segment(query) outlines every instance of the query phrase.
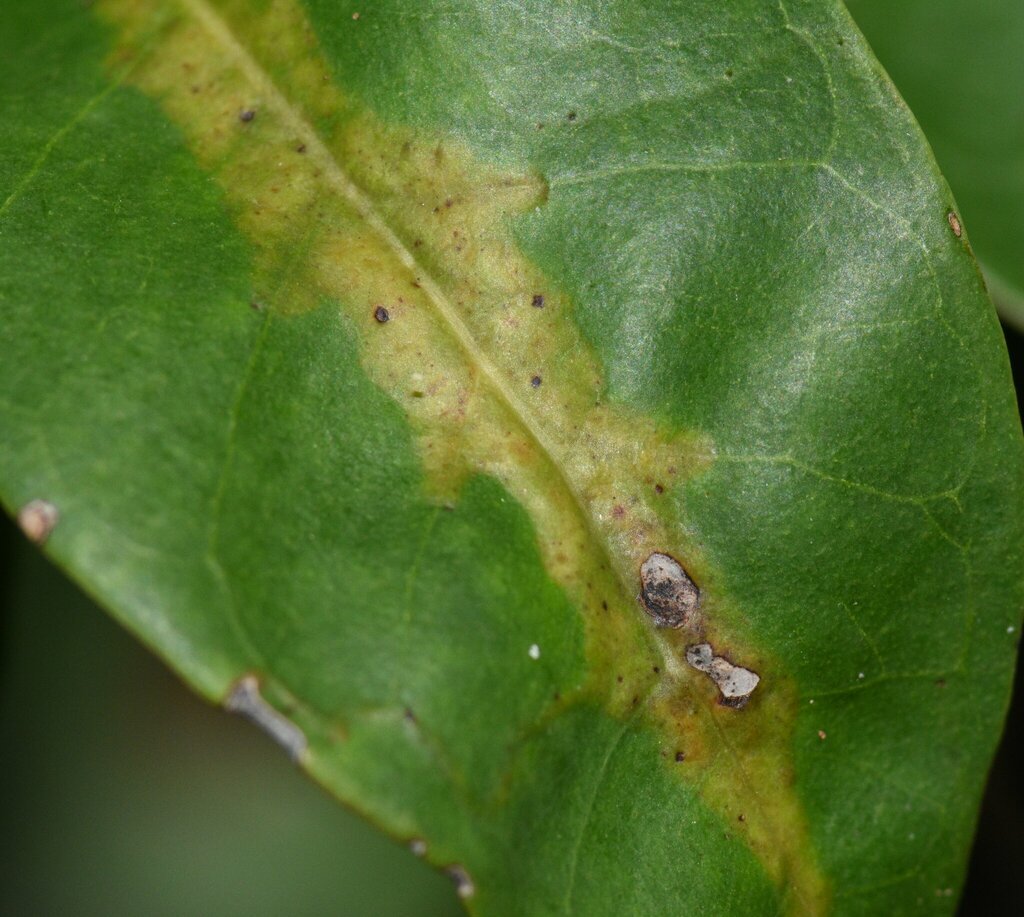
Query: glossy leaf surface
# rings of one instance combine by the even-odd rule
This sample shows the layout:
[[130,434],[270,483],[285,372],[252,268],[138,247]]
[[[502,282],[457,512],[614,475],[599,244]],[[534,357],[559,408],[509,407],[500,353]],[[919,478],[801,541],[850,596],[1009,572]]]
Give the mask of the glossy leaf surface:
[[[448,871],[478,914],[939,913],[953,909],[984,775],[1003,718],[1021,603],[1021,442],[1002,341],[962,227],[920,134],[842,8],[828,2],[577,3],[110,0],[48,9],[22,0],[5,5],[0,40],[3,140],[0,162],[1,486],[11,511],[43,499],[59,513],[46,549],[205,695],[263,720],[316,780]],[[677,558],[702,594],[691,628],[659,630],[638,602],[640,566],[654,552]],[[699,642],[761,679],[748,704],[731,708],[684,654]]]
[[1003,315],[1024,328],[1024,57],[1019,53],[1024,40],[1024,9],[1014,0],[980,0],[965,5],[952,0],[906,0],[897,4],[880,0],[850,0],[849,7],[921,124],[958,199],[996,303]]

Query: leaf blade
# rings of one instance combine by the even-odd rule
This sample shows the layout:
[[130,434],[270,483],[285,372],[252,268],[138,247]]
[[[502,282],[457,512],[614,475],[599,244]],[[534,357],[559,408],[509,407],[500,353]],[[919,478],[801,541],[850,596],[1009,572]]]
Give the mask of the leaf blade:
[[[524,101],[512,109],[528,126],[495,158],[495,111],[473,120],[442,92],[418,92],[433,123],[408,124],[352,75],[372,54],[351,35],[424,38],[424,23],[382,13],[385,29],[310,5],[328,60],[317,64],[296,8],[188,2],[169,17],[107,2],[135,83],[161,104],[164,139],[197,189],[208,172],[201,242],[173,233],[172,207],[156,188],[142,188],[140,228],[176,239],[174,274],[151,296],[153,342],[143,353],[164,361],[129,413],[174,460],[141,475],[151,443],[111,451],[88,441],[88,429],[127,431],[118,383],[76,439],[65,431],[78,406],[66,378],[59,387],[62,475],[74,447],[89,457],[80,478],[96,488],[97,455],[120,462],[102,490],[132,480],[127,500],[92,507],[65,484],[54,548],[88,576],[114,570],[129,586],[102,581],[96,589],[211,696],[223,697],[236,676],[257,670],[265,696],[306,732],[310,772],[400,836],[429,838],[432,860],[469,873],[479,909],[667,908],[823,911],[832,883],[838,912],[903,869],[919,889],[956,880],[970,818],[931,810],[915,828],[944,847],[926,870],[898,812],[908,785],[933,769],[931,760],[883,731],[883,760],[897,748],[910,763],[877,815],[864,820],[862,793],[875,789],[853,752],[833,764],[823,754],[892,705],[855,691],[837,707],[855,675],[845,653],[904,668],[931,606],[950,610],[923,652],[938,678],[979,658],[1003,699],[1013,645],[993,632],[1020,586],[1004,569],[986,581],[985,646],[956,655],[947,645],[979,610],[951,600],[957,558],[983,537],[997,559],[1014,550],[1013,507],[1019,503],[1019,436],[994,327],[967,253],[952,238],[937,177],[917,134],[839,13],[752,4],[769,39],[729,109],[720,89],[739,74],[716,73],[706,112],[725,111],[723,144],[763,89],[775,93],[801,156],[778,163],[747,126],[757,163],[698,146],[699,159],[651,169],[640,144],[678,139],[662,117],[621,136],[580,104],[550,141]],[[705,593],[706,629],[717,646],[764,677],[762,692],[744,713],[716,707],[714,688],[681,661],[687,635],[652,633],[634,600],[638,562],[652,549],[677,551]],[[996,732],[1000,705],[983,710],[966,667],[951,690],[914,695],[911,714],[954,701],[985,726],[935,781],[975,799]],[[559,35],[583,35],[585,48],[554,49],[603,73],[629,59],[614,21],[570,22]],[[561,801],[578,833],[553,823],[511,878],[508,840]],[[167,509],[150,503],[175,473],[198,484],[177,497],[189,522],[171,548],[163,539]],[[479,82],[494,78],[470,58],[506,24],[490,21],[491,32],[448,55]],[[132,579],[158,568],[193,592],[132,594]],[[615,872],[614,824],[643,853],[644,870]],[[888,578],[866,628],[854,610],[875,566]],[[165,556],[154,565],[110,538],[111,519]],[[182,415],[166,417],[159,376],[185,381]],[[714,870],[672,870],[679,843],[692,841]],[[183,279],[212,250],[215,274],[182,298]],[[164,307],[183,298],[186,312],[167,355]],[[580,733],[604,738],[582,747],[579,777],[542,784],[567,770]],[[865,846],[838,842],[836,820],[862,824]],[[887,623],[903,596],[916,614],[902,631]],[[711,79],[703,72],[675,84],[701,98]],[[473,30],[459,15],[433,25],[465,37]],[[980,506],[963,520],[962,495],[981,484]],[[847,539],[837,560],[819,546],[837,530]],[[536,46],[550,41],[545,20],[528,18]],[[415,78],[399,60],[381,86]],[[920,568],[935,570],[933,592],[914,585]],[[992,470],[1000,453],[1012,459],[1013,480]],[[4,475],[27,493],[32,479],[16,468]],[[325,65],[347,75],[339,88],[323,78]],[[23,295],[29,329],[39,290]],[[22,406],[31,403],[32,380],[19,379]],[[932,722],[914,735],[927,744],[939,735]],[[382,123],[360,93],[400,123]],[[127,334],[99,352],[126,353]],[[671,827],[694,822],[707,826],[691,836]],[[552,761],[535,775],[522,761]],[[117,103],[147,105],[130,90]],[[950,416],[955,436],[934,435]],[[866,135],[882,152],[864,156]]]

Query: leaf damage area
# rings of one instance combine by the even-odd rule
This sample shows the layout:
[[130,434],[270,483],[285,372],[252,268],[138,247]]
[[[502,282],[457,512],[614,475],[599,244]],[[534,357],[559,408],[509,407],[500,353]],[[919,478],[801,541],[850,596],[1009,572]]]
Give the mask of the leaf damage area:
[[292,761],[300,764],[306,755],[308,743],[303,731],[273,707],[261,696],[259,680],[255,675],[249,674],[239,679],[232,688],[223,705],[227,711],[239,714],[259,727],[284,749]]

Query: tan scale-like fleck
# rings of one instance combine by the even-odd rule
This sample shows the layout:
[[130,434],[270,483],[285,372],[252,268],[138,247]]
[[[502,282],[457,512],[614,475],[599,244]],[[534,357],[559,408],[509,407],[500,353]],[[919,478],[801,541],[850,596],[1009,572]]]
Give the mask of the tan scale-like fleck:
[[649,716],[672,746],[685,749],[685,764],[671,764],[673,774],[698,782],[708,803],[735,822],[735,809],[745,813],[743,835],[775,880],[790,886],[793,911],[819,913],[827,897],[792,785],[789,745],[795,706],[793,691],[777,666],[717,620],[714,597],[707,602],[702,626],[709,640],[763,676],[758,698],[743,712],[717,706],[713,685],[684,663],[685,632],[654,632],[638,603],[640,564],[655,551],[683,559],[687,571],[705,591],[714,576],[672,515],[671,486],[705,468],[714,446],[693,433],[665,437],[651,419],[603,401],[601,368],[570,318],[571,302],[520,253],[510,231],[513,218],[545,203],[549,189],[541,175],[500,171],[481,163],[455,141],[380,122],[337,87],[294,0],[259,4],[197,0],[99,0],[100,12],[121,34],[113,66],[136,60],[131,79],[178,123],[199,163],[221,184],[236,221],[256,250],[255,298],[278,317],[299,313],[333,300],[359,339],[362,367],[402,406],[413,424],[432,493],[439,501],[456,500],[467,474],[494,475],[531,514],[547,569],[585,616],[590,683],[583,690],[602,698],[612,714],[625,714],[635,696],[648,697]]

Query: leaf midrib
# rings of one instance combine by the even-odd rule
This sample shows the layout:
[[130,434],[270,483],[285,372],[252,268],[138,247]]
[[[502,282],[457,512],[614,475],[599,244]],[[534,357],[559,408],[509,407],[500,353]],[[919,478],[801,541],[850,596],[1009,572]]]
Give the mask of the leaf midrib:
[[[487,355],[461,318],[438,283],[416,258],[378,211],[369,195],[355,183],[309,121],[302,115],[248,50],[228,24],[213,8],[207,0],[179,0],[180,4],[203,25],[212,36],[235,57],[246,78],[274,103],[306,146],[307,155],[321,163],[325,180],[337,190],[407,269],[412,272],[450,334],[454,337],[471,363],[486,379],[495,393],[538,447],[557,474],[560,483],[571,496],[590,537],[616,574],[627,594],[636,586],[625,580],[613,560],[612,551],[606,539],[595,524],[587,503],[566,473],[553,443],[516,394],[507,377]],[[668,666],[675,662],[660,641],[655,641]]]

